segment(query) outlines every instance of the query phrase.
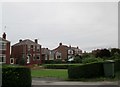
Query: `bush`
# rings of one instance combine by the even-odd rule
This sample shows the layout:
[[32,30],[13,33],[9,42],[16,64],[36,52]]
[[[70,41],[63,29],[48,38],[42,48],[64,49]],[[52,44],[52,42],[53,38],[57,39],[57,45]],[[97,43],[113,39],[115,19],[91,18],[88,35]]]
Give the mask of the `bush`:
[[116,72],[120,71],[120,60],[115,60],[114,68],[115,66],[114,70],[115,68],[115,72]]
[[74,66],[79,65],[81,64],[45,64],[44,67],[48,69],[68,69],[69,66]]
[[95,63],[82,65],[70,66],[68,69],[68,76],[70,79],[74,79],[85,78],[90,78],[104,76],[103,65],[102,61],[101,63]]
[[67,69],[68,67],[68,65],[66,64],[48,64],[44,65],[45,68],[50,69]]
[[2,83],[2,87],[31,87],[31,72],[29,68],[23,67],[2,67],[2,80],[3,78]]
[[78,55],[76,57],[75,55],[74,62],[77,63],[82,63],[82,57]]
[[45,64],[61,64],[66,62],[61,60],[61,59],[58,59],[54,60],[45,60]]
[[87,63],[100,62],[102,62],[104,60],[100,58],[89,57],[91,58],[86,58],[82,59],[82,63],[86,64]]
[[45,64],[54,64],[54,60],[45,60]]

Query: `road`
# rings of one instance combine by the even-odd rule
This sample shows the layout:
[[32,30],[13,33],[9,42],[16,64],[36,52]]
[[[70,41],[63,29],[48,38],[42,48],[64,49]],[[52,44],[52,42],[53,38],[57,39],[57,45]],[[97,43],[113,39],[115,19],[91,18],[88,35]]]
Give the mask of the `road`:
[[120,86],[112,85],[39,85],[35,86],[35,85],[31,87],[118,87]]
[[73,81],[62,81],[54,79],[46,78],[47,79],[42,79],[38,78],[40,79],[35,78],[33,79],[32,80],[32,84],[33,86],[32,87],[120,87],[120,86],[118,86],[118,81],[114,82],[105,81],[99,82],[87,82]]

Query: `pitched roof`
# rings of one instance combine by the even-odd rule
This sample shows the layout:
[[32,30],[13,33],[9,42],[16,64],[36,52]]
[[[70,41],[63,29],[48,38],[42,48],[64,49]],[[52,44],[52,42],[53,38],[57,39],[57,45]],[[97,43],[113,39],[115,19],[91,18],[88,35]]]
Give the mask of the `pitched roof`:
[[26,45],[41,45],[39,44],[38,44],[28,39],[24,40],[20,42],[13,45],[13,46]]
[[0,37],[0,41],[4,41],[9,43],[11,42],[5,39]]
[[64,45],[61,45],[56,48],[51,51],[56,51],[58,48],[62,46],[63,47],[67,49],[68,49],[68,46]]
[[47,48],[42,48],[41,51],[42,49],[42,54],[49,54],[50,50]]

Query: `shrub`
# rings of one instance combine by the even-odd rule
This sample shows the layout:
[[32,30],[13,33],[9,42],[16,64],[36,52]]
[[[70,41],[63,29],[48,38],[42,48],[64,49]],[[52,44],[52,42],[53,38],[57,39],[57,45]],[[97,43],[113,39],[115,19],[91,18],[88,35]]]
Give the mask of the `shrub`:
[[114,68],[115,66],[114,70],[115,68],[115,72],[116,72],[120,71],[120,60],[115,60]]
[[79,65],[81,64],[45,64],[44,67],[48,69],[68,69],[69,66],[74,66]]
[[82,63],[86,64],[87,63],[100,62],[102,62],[104,60],[100,58],[89,57],[91,58],[86,58],[82,59]]
[[82,63],[82,57],[78,55],[76,57],[75,55],[74,62],[77,63]]
[[54,64],[54,60],[45,60],[45,64]]
[[70,66],[68,69],[68,77],[71,79],[77,79],[82,78],[86,78],[99,77],[104,75],[103,67],[103,63],[102,62],[100,63],[95,63],[82,65]]
[[31,72],[29,68],[23,67],[2,67],[2,80],[3,78],[2,83],[2,87],[31,87]]
[[48,64],[44,65],[45,68],[50,69],[67,69],[68,67],[68,65],[66,64]]

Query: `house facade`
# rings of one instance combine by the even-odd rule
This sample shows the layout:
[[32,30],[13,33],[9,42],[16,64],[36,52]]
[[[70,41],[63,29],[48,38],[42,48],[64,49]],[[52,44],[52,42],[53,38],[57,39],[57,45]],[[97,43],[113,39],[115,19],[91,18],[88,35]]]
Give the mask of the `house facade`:
[[78,48],[80,47],[73,47],[65,45],[64,45],[61,43],[59,43],[59,46],[51,51],[55,52],[54,53],[54,59],[68,60],[70,58],[74,57],[76,55],[81,55],[82,54],[82,50],[80,49]]
[[21,59],[24,59],[25,60],[25,64],[28,65],[37,64],[41,64],[42,62],[41,46],[42,45],[38,44],[38,40],[36,38],[35,41],[34,41],[27,39],[25,40],[19,40],[19,42],[15,44],[11,47],[11,57],[14,58],[14,63],[17,64],[18,64]]
[[6,40],[6,34],[4,32],[1,38],[0,36],[0,61],[1,63],[10,64],[10,41]]
[[44,64],[46,60],[49,60],[50,56],[50,50],[47,48],[42,48],[42,61]]

